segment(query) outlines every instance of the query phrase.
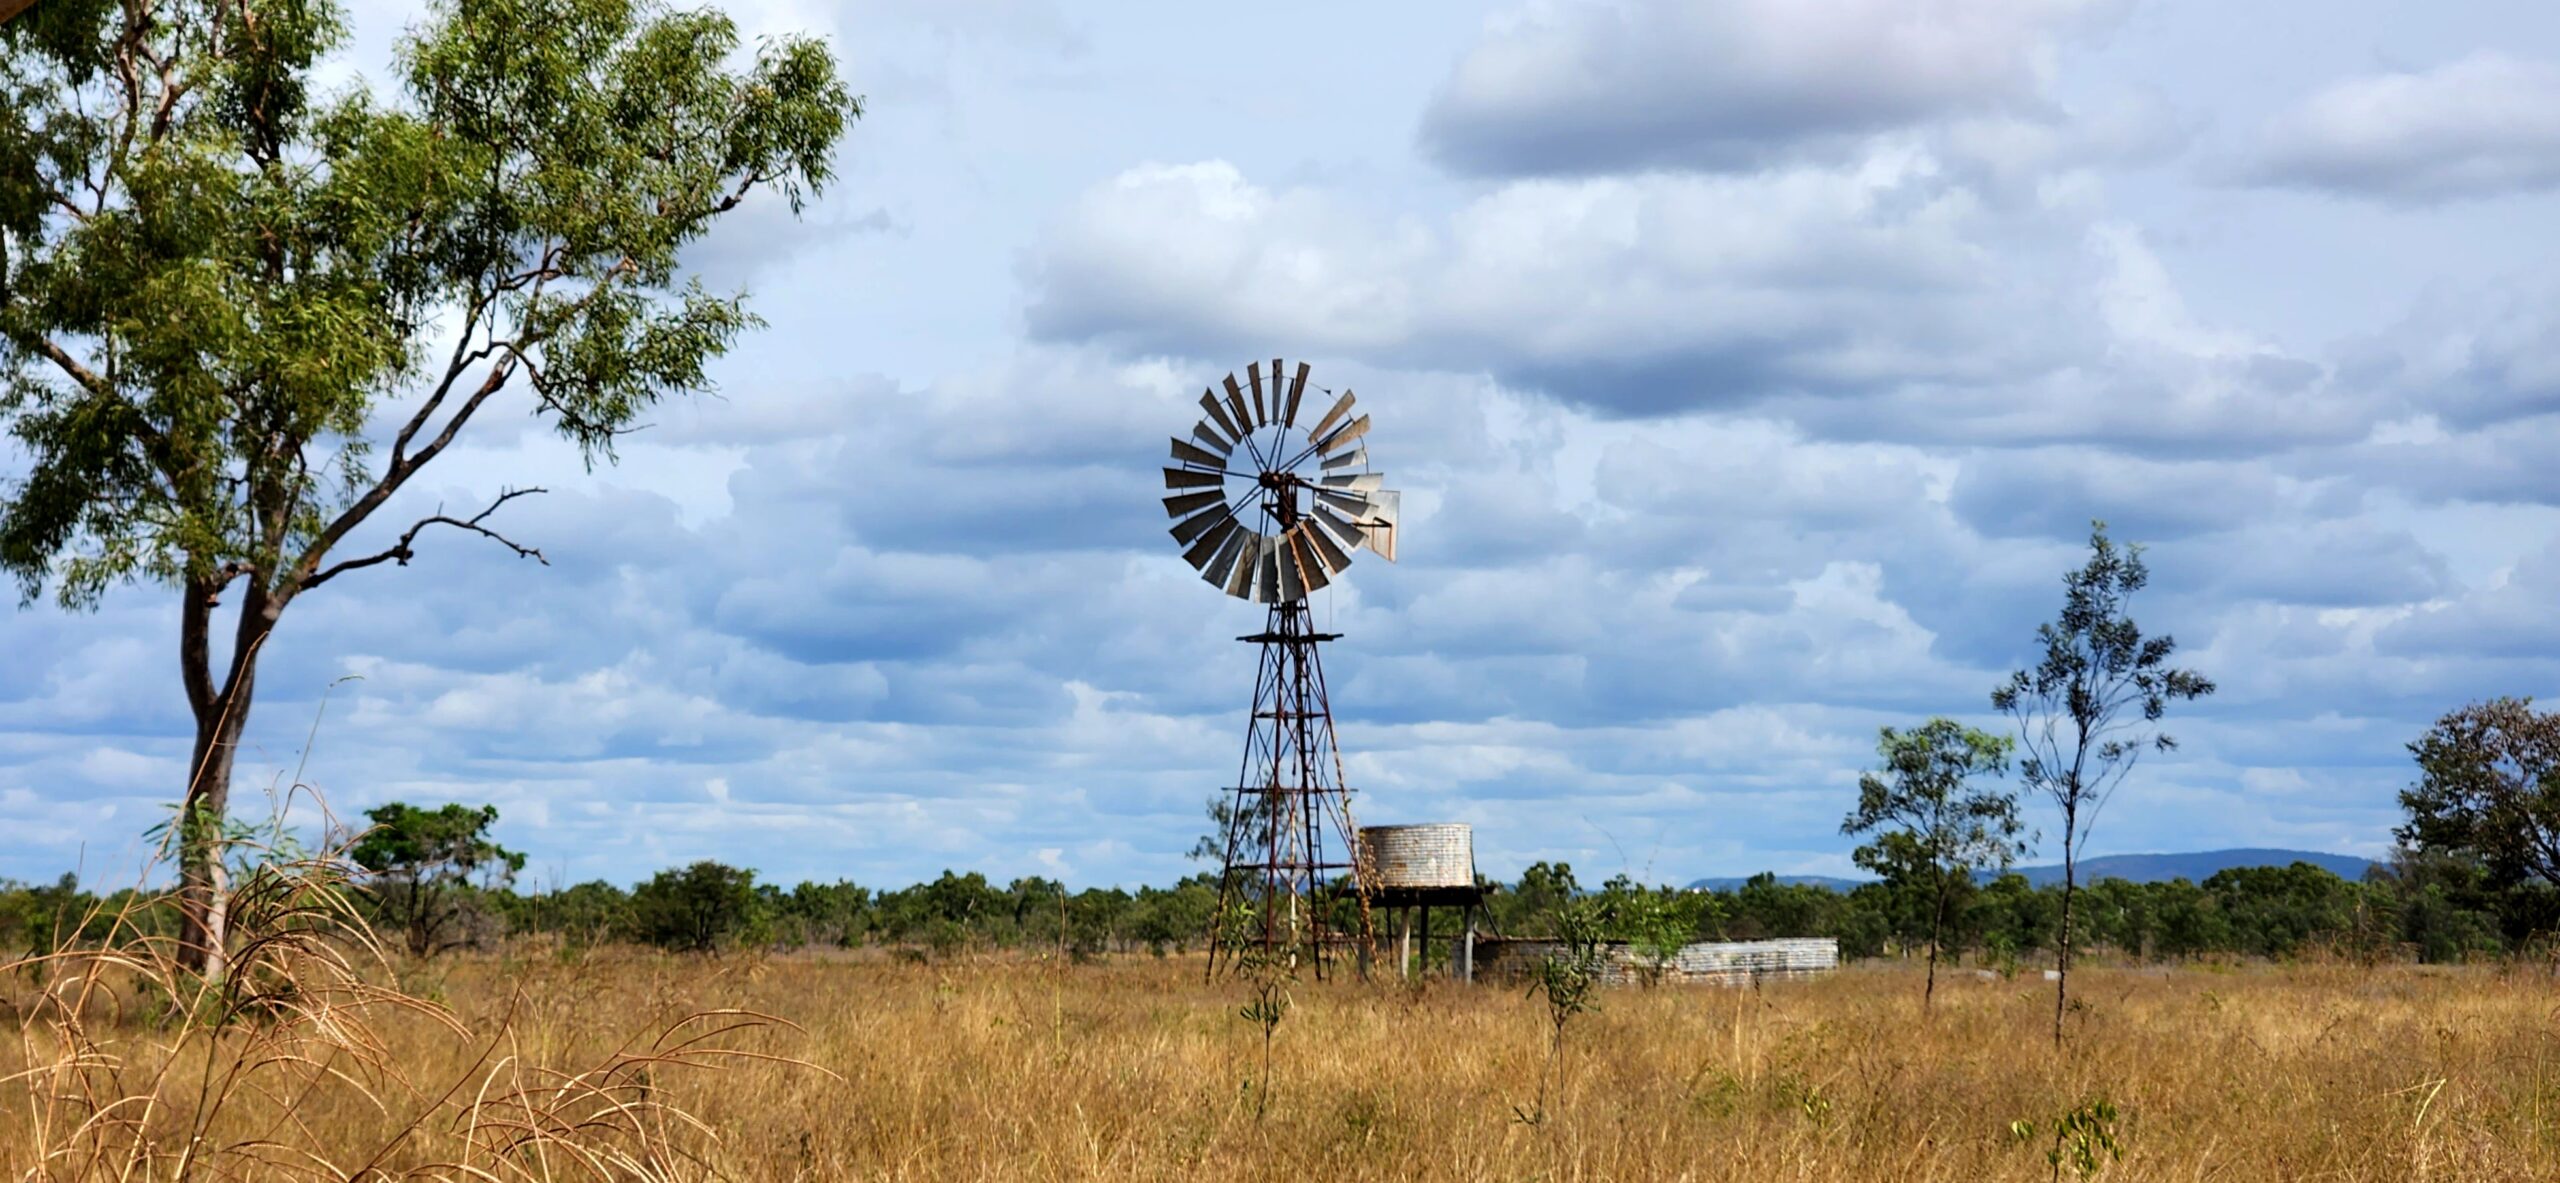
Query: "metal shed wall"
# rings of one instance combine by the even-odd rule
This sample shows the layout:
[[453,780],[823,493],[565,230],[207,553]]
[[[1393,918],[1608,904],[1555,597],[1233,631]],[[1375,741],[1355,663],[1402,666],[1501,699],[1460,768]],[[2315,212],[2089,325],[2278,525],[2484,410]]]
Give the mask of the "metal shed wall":
[[[1839,963],[1838,944],[1835,938],[1801,938],[1745,942],[1702,942],[1685,946],[1664,968],[1665,981],[1733,985],[1811,977],[1836,969]],[[1560,951],[1557,944],[1549,941],[1480,939],[1477,948],[1478,972],[1500,978],[1523,978],[1543,959]],[[1628,944],[1613,941],[1602,946],[1602,978],[1613,985],[1640,981],[1649,963]]]

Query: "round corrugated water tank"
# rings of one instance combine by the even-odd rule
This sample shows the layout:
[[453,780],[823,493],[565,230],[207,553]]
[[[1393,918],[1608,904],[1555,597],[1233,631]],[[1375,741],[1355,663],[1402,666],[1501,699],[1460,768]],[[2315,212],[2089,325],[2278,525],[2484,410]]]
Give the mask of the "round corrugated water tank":
[[1473,888],[1472,827],[1462,822],[1364,827],[1360,838],[1368,856],[1366,861],[1380,888]]

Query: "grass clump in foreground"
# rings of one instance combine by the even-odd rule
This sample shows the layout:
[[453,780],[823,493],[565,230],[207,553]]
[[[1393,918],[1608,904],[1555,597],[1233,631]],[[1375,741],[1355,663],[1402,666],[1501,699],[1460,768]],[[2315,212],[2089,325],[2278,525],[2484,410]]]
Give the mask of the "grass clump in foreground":
[[1553,1055],[1544,1004],[1513,987],[1300,982],[1264,1088],[1260,1031],[1234,1021],[1243,986],[1201,982],[1198,961],[1137,959],[1082,966],[1025,959],[689,958],[607,951],[448,960],[402,967],[349,959],[344,996],[277,1000],[263,1024],[180,1024],[134,1001],[162,990],[142,967],[62,961],[10,971],[0,1013],[23,1032],[0,1055],[0,1176],[34,1179],[356,1177],[624,1179],[1897,1179],[2530,1179],[2560,1174],[2560,1034],[2549,1021],[2552,981],[2539,971],[2328,965],[2169,970],[2088,969],[2066,1062],[2049,1058],[2050,996],[2036,983],[1965,979],[1943,985],[1933,1021],[1913,1020],[1914,968],[1875,965],[1767,988],[1619,990],[1575,1021],[1575,1052],[1560,1063],[1573,1101],[1530,1128],[1515,1115]]
[[614,1015],[636,1037],[553,1055],[552,1039],[573,1024],[523,1008],[547,1004],[486,978],[478,1006],[458,1010],[401,975],[352,900],[344,858],[293,852],[243,863],[244,877],[228,898],[227,970],[218,978],[190,973],[148,896],[130,896],[120,911],[83,916],[73,930],[100,936],[0,965],[0,1019],[16,1038],[0,1048],[0,1174],[23,1180],[436,1180],[667,1179],[716,1177],[723,1148],[715,1131],[661,1084],[672,1077],[739,1064],[808,1071],[808,1065],[753,1046],[755,1036],[787,1022],[729,1006]]

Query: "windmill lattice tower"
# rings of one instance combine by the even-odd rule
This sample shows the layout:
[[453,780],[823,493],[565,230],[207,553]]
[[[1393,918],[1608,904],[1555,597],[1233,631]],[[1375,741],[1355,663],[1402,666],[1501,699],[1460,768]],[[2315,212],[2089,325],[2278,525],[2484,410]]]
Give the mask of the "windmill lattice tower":
[[1212,920],[1210,973],[1228,956],[1246,947],[1311,965],[1323,977],[1338,945],[1371,940],[1368,890],[1327,691],[1319,646],[1341,635],[1316,631],[1306,598],[1349,567],[1351,551],[1364,547],[1393,562],[1400,498],[1367,463],[1368,415],[1349,418],[1357,398],[1346,390],[1312,426],[1298,426],[1311,368],[1303,362],[1284,380],[1283,363],[1249,364],[1242,384],[1233,373],[1200,397],[1204,414],[1188,439],[1172,440],[1173,466],[1164,469],[1171,533],[1203,580],[1231,595],[1269,605],[1264,630],[1238,639],[1259,646],[1259,662],[1240,773],[1229,791],[1219,907]]

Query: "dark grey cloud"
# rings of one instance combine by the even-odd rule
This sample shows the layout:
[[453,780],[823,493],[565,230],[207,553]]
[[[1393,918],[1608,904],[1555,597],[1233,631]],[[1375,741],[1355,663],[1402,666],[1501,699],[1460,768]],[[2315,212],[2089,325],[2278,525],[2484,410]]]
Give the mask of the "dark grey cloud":
[[1986,450],[1968,456],[1953,489],[1950,506],[1976,530],[1993,537],[2029,536],[2065,539],[2085,537],[2091,520],[2104,520],[2125,537],[2164,540],[2230,528],[2277,513],[2306,496],[2259,465],[2224,462],[2145,460],[2096,447]]
[[2487,49],[2426,70],[2378,74],[2335,82],[2270,121],[2228,170],[2235,179],[2247,183],[2311,189],[2400,205],[2423,205],[2560,187],[2560,66]]

